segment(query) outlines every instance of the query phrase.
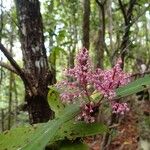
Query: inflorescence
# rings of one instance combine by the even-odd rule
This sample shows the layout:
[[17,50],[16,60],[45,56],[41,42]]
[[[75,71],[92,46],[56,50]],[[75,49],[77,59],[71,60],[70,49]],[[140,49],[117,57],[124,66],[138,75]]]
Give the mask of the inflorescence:
[[[86,48],[82,48],[79,52],[76,57],[76,63],[74,68],[66,70],[66,76],[68,80],[63,81],[57,84],[57,88],[61,91],[61,98],[62,102],[67,103],[74,103],[79,100],[81,103],[81,111],[77,118],[79,120],[83,120],[86,122],[95,122],[95,118],[94,111],[95,113],[98,109],[101,103],[102,99],[106,99],[108,100],[110,104],[112,109],[112,113],[121,114],[123,115],[125,112],[129,111],[129,109],[127,105],[127,103],[119,103],[119,102],[115,100],[116,94],[115,89],[121,86],[123,86],[129,83],[130,81],[130,74],[124,73],[121,67],[122,62],[120,58],[118,60],[116,64],[113,68],[107,70],[103,70],[99,68],[95,69],[94,71],[93,67],[90,62],[89,53],[87,49]],[[99,93],[102,95],[99,100],[100,101],[94,102],[91,96],[95,91]]]

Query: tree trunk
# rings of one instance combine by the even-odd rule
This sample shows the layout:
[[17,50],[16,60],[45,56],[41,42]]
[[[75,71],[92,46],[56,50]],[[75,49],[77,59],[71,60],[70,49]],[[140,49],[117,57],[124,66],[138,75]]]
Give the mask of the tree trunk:
[[8,130],[10,130],[11,126],[12,110],[12,97],[13,83],[13,77],[14,79],[13,74],[14,73],[10,72],[9,83],[9,100],[8,113]]
[[2,9],[3,4],[3,0],[0,0],[0,43],[2,38],[2,33],[4,25],[3,21],[4,23],[3,19],[4,21],[3,16],[4,16],[3,11],[3,7]]
[[1,109],[1,131],[3,132],[5,130],[4,125],[4,120],[5,118],[4,113],[4,109]]
[[89,39],[90,25],[90,0],[84,0],[83,3],[83,13],[84,11],[83,16],[83,46],[88,49],[89,49],[90,45]]
[[[108,22],[108,31],[110,42],[110,48],[112,52],[114,50],[113,39],[113,24],[112,11],[112,6],[111,8],[112,4],[112,0],[108,0],[108,5],[107,3],[108,7],[107,5],[108,8],[107,9],[108,19],[109,17]],[[110,57],[110,56],[109,55],[109,57]]]
[[40,11],[40,4],[38,0],[30,1],[32,0],[16,0],[17,13],[18,15],[19,29],[21,45],[23,55],[24,67],[24,71],[26,78],[27,81],[24,81],[25,87],[25,99],[27,102],[30,122],[31,124],[41,122],[45,122],[49,120],[51,116],[51,111],[48,104],[47,99],[48,89],[48,85],[52,83],[52,78],[51,74],[49,70],[47,58],[46,54],[46,50],[44,44],[43,28],[42,19]]
[[98,67],[103,68],[103,60],[104,56],[105,42],[105,10],[106,0],[102,3],[97,0],[96,1],[99,7],[99,26],[97,38],[95,49],[96,53],[95,51],[96,68]]
[[124,4],[121,0],[117,0],[119,1],[120,8],[122,12],[124,19],[124,26],[125,24],[124,33],[122,39],[122,40],[119,50],[120,48],[120,52],[122,61],[123,62],[121,67],[122,67],[123,70],[124,66],[124,61],[125,57],[127,54],[129,50],[130,42],[130,29],[133,24],[132,21],[132,15],[135,4],[136,6],[136,1],[138,0],[130,0],[129,2],[127,12],[125,9]]
[[28,106],[29,117],[30,121],[31,124],[36,123],[42,122],[46,122],[50,119],[51,115],[51,112],[47,101],[47,97],[46,93],[45,95],[39,95],[41,94],[30,96],[27,91],[26,94],[25,98],[27,102]]
[[14,89],[14,93],[15,97],[14,95],[15,99],[15,115],[14,116],[15,120],[15,124],[17,124],[18,118],[18,93],[16,83],[16,79],[14,75],[14,80],[13,85]]
[[[12,117],[12,99],[13,95],[12,97],[13,93],[13,85],[14,77],[13,72],[10,72],[9,81],[9,99],[8,114],[8,129],[9,131],[11,127]],[[10,37],[10,53],[12,57],[13,55],[13,54],[12,50],[14,37],[13,34],[13,28],[11,28]]]

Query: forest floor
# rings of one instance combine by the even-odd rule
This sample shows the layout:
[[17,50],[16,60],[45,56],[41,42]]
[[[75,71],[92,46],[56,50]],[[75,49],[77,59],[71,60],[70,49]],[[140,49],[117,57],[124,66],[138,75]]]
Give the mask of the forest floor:
[[[128,114],[126,115],[124,119],[122,119],[115,129],[116,133],[112,138],[110,143],[109,146],[108,150],[141,150],[143,149],[139,148],[140,143],[139,145],[140,138],[144,135],[144,137],[146,133],[147,134],[149,135],[145,137],[149,140],[150,133],[149,134],[145,129],[141,123],[141,119],[143,122],[143,116],[148,115],[150,122],[150,116],[149,118],[150,110],[150,102],[143,102],[145,103],[140,103],[133,107],[132,108]],[[87,139],[86,140],[91,150],[100,150],[101,141],[99,137],[95,138],[92,137]],[[149,132],[150,132],[150,128],[149,126],[148,128]],[[150,126],[150,124],[148,125]],[[149,148],[148,150],[150,150]]]

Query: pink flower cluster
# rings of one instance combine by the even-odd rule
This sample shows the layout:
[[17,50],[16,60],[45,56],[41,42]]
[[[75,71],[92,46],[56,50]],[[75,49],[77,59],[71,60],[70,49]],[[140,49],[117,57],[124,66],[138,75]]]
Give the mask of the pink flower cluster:
[[77,118],[79,120],[83,120],[88,123],[96,122],[95,121],[95,119],[94,114],[96,109],[98,109],[96,105],[92,102],[90,102],[84,105],[81,105],[81,110],[82,110],[80,114]]
[[115,113],[122,114],[122,116],[125,112],[129,111],[129,109],[127,105],[127,103],[117,103],[117,102],[113,104],[112,107],[113,113]]
[[80,91],[79,88],[77,88],[76,82],[73,82],[63,81],[61,82],[56,84],[57,90],[58,88],[61,94],[60,95],[60,96],[63,103],[73,103],[75,102],[77,98],[81,97],[81,95],[83,92],[84,91]]
[[89,79],[88,78],[89,76],[88,75],[90,67],[89,60],[89,55],[87,49],[83,48],[82,51],[79,52],[76,58],[76,64],[74,68],[73,69],[69,69],[67,73],[68,76],[75,78],[79,85],[80,84],[82,86],[86,86],[88,82]]
[[[74,80],[70,81],[64,81],[59,84],[57,84],[58,88],[63,90],[62,91],[61,98],[63,102],[67,103],[74,102],[78,99],[79,100],[81,100],[81,112],[78,117],[79,120],[83,120],[87,122],[94,122],[95,120],[94,114],[98,107],[99,107],[99,103],[96,104],[95,105],[90,96],[95,90],[99,92],[103,95],[103,97],[108,99],[111,104],[113,113],[123,114],[127,111],[129,110],[126,103],[119,103],[114,101],[115,95],[116,97],[115,89],[121,86],[125,85],[130,82],[130,74],[126,74],[120,67],[122,62],[119,58],[115,66],[111,69],[107,70],[103,70],[99,68],[98,68],[94,71],[92,66],[90,63],[88,50],[84,47],[78,54],[76,58],[76,64],[74,68],[70,69],[67,70],[66,75],[72,78]],[[87,88],[90,87],[92,88]]]
[[92,78],[92,82],[94,86],[95,89],[104,95],[104,97],[105,97],[111,100],[112,99],[116,96],[115,90],[117,87],[125,85],[130,82],[130,75],[123,72],[120,66],[122,62],[119,58],[116,64],[112,69],[108,70],[102,70],[98,68],[93,74]]

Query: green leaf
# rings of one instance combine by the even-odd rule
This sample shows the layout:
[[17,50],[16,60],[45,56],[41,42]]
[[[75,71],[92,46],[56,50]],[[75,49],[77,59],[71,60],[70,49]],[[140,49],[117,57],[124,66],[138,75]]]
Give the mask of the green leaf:
[[34,150],[34,149],[38,150],[42,150],[48,144],[52,144],[56,141],[62,140],[67,138],[72,139],[79,137],[89,136],[99,134],[103,134],[101,133],[107,132],[107,128],[105,125],[98,123],[87,124],[84,122],[75,122],[73,118],[74,118],[79,111],[79,107],[80,108],[78,104],[74,104],[65,108],[64,113],[59,118],[52,120],[47,123],[38,124],[33,126],[20,127],[3,133],[0,136],[0,146],[1,150],[17,150],[15,149],[24,150]]
[[59,92],[58,94],[57,90],[53,89],[55,88],[50,87],[48,95],[48,102],[50,106],[50,107],[55,113],[55,118],[60,116],[64,110],[65,107],[62,103],[60,99]]
[[15,149],[24,150],[43,150],[45,147],[49,142],[51,143],[54,141],[56,134],[59,134],[59,130],[67,121],[71,120],[76,116],[79,111],[80,107],[79,104],[72,104],[74,105],[69,105],[69,106],[65,108],[64,112],[60,117],[60,118],[55,119],[43,124],[38,125],[36,128],[29,126],[31,127],[24,128],[26,127],[21,128],[13,129],[0,135],[0,146],[1,150],[17,150]]
[[93,136],[93,135],[106,133],[108,130],[108,129],[104,124],[98,123],[90,123],[88,124],[84,122],[74,122],[74,120],[72,120],[66,123],[60,128],[59,132],[60,133],[56,135],[55,140],[55,141],[60,140],[62,140],[66,138],[66,137],[71,140],[76,138],[78,137]]
[[67,56],[67,52],[62,48],[58,46],[56,46],[52,48],[52,53],[55,53],[56,57],[60,55],[61,53]]
[[57,118],[45,124],[45,126],[41,129],[36,132],[31,139],[31,141],[20,149],[21,150],[43,150],[48,143],[54,141],[54,139],[60,128],[64,123],[70,120],[76,116],[79,111],[80,107],[79,104],[72,104],[74,105],[69,105],[69,106],[65,108],[64,112],[65,113],[61,115],[60,118]]
[[0,150],[15,150],[21,148],[24,144],[29,142],[34,132],[35,133],[37,129],[37,127],[35,126],[23,126],[25,127],[20,127],[13,129],[9,130],[11,131],[6,131],[0,135]]
[[150,76],[148,75],[145,76],[134,81],[123,87],[121,87],[117,89],[116,88],[117,98],[119,98],[124,97],[129,95],[134,94],[138,92],[143,90],[149,86],[150,86]]
[[51,50],[49,58],[49,62],[50,61],[52,65],[56,65],[55,64],[56,59],[61,55],[59,54],[62,54],[66,56],[67,56],[67,52],[62,48],[58,46],[54,46]]
[[91,97],[92,101],[97,102],[99,102],[102,96],[102,94],[100,92],[94,91],[90,97]]
[[75,141],[77,142],[66,141],[66,139],[60,146],[59,150],[89,150],[88,146],[87,145],[83,143],[78,141],[79,142]]

